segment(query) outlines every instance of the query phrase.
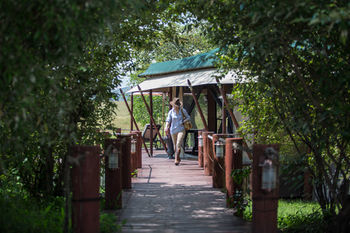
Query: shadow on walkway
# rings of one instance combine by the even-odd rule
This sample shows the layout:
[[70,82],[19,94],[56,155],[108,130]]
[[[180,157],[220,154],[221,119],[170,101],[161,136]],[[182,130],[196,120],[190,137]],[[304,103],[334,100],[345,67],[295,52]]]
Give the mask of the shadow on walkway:
[[174,160],[168,160],[165,154],[156,154],[153,158],[143,157],[143,168],[139,170],[137,178],[133,178],[133,185],[132,189],[123,192],[123,209],[117,211],[118,219],[127,221],[123,227],[122,232],[163,232],[167,233],[178,232],[190,232],[194,233],[199,232],[216,232],[214,233],[224,232],[241,233],[250,232],[250,224],[234,216],[232,210],[225,207],[225,195],[221,190],[212,188],[212,180],[210,176],[205,176],[202,168],[198,167],[197,161],[183,158],[179,166],[174,166]]

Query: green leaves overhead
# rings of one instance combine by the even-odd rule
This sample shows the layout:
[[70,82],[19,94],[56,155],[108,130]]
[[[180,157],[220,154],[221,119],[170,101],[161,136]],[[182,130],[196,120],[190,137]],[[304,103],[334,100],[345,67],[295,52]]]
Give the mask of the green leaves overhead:
[[[292,140],[299,153],[304,154],[306,145],[313,159],[308,161],[312,169],[319,202],[324,210],[329,210],[335,216],[348,215],[347,204],[342,197],[347,192],[339,186],[350,187],[347,179],[350,175],[349,138],[350,125],[349,66],[350,57],[349,36],[348,30],[350,25],[349,11],[350,5],[348,1],[317,1],[313,0],[281,1],[181,1],[178,5],[179,9],[187,9],[200,20],[206,23],[206,32],[213,41],[225,49],[225,56],[221,65],[227,70],[239,70],[251,83],[238,87],[234,93],[241,98],[241,109],[249,117],[242,130],[251,133],[255,132],[257,142],[265,142],[283,141],[283,132]],[[336,232],[343,232],[348,218],[342,222],[340,217],[331,229]],[[325,186],[328,191],[324,191]]]
[[133,68],[133,58],[130,52],[131,48],[144,48],[154,44],[155,38],[166,25],[161,22],[165,19],[163,11],[168,7],[168,1],[126,1],[84,1],[64,0],[44,1],[40,0],[20,1],[0,1],[0,46],[0,162],[2,165],[0,173],[19,170],[21,179],[28,191],[35,195],[59,193],[62,191],[63,166],[69,145],[75,144],[98,143],[98,130],[104,127],[113,128],[112,122],[115,106],[113,101],[116,97],[113,91],[120,83],[122,78]]

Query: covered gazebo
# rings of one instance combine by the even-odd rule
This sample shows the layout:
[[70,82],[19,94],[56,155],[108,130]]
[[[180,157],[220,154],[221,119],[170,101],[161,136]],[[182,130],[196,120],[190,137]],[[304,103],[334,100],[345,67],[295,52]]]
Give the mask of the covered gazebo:
[[[150,97],[149,109],[152,116],[152,96],[155,93],[166,95],[170,101],[174,97],[178,97],[183,101],[185,110],[193,117],[193,110],[197,105],[195,100],[204,95],[206,100],[207,110],[203,114],[207,122],[207,130],[217,133],[235,133],[237,124],[241,119],[241,114],[233,110],[235,120],[231,118],[229,113],[224,107],[224,102],[221,94],[223,90],[226,93],[230,93],[234,84],[238,81],[236,73],[230,72],[223,77],[219,72],[215,66],[216,55],[219,51],[217,48],[211,51],[186,58],[151,64],[147,70],[138,76],[146,79],[128,91],[131,97],[131,113],[133,110],[133,94],[147,93]],[[221,93],[216,79],[218,77],[222,77],[220,80],[221,86]],[[222,112],[220,118],[218,118],[218,111],[220,108]],[[131,121],[131,131],[134,128],[133,121]],[[150,145],[152,155],[152,139]],[[192,89],[188,86],[190,82]],[[151,120],[151,130],[153,129]]]

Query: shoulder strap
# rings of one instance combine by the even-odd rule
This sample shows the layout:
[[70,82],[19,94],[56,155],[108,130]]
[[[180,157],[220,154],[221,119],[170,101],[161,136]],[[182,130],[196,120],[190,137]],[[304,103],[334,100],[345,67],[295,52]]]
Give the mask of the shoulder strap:
[[181,108],[181,111],[183,119],[184,121],[185,116],[184,115],[183,108]]

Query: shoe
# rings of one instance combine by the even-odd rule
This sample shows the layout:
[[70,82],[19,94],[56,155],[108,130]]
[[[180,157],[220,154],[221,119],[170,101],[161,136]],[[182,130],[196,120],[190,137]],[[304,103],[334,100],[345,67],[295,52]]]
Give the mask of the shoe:
[[178,166],[179,164],[178,160],[176,163],[175,161],[175,165]]
[[172,156],[168,156],[168,159],[174,159],[174,156],[170,155]]

